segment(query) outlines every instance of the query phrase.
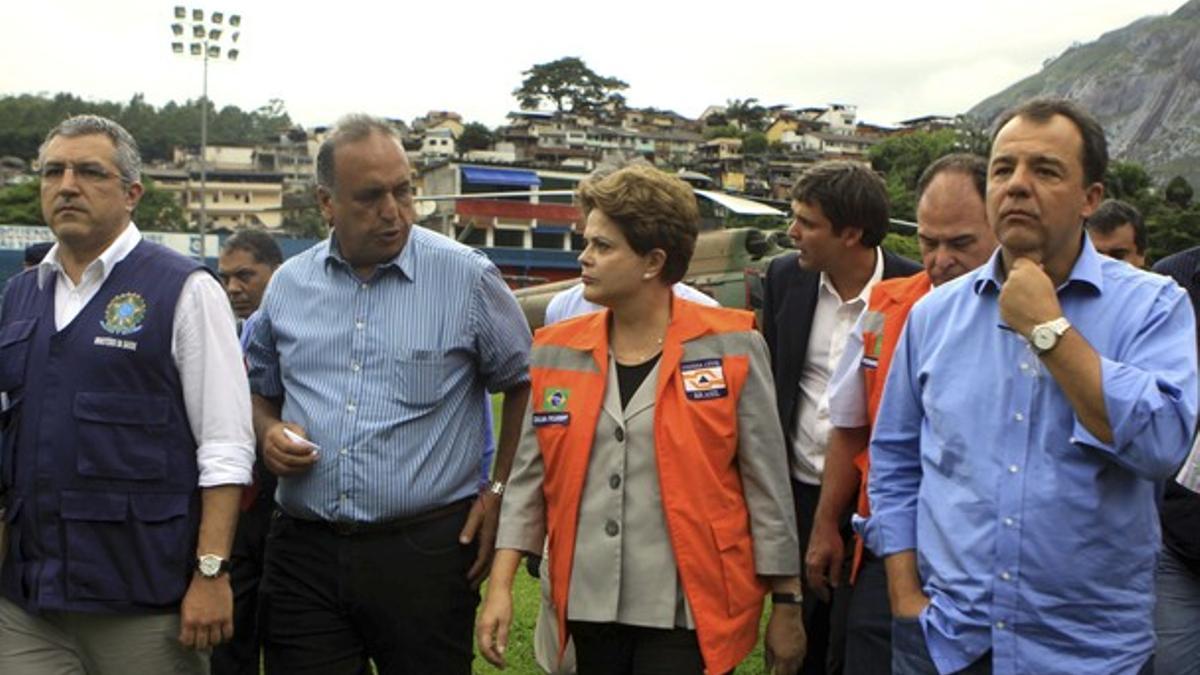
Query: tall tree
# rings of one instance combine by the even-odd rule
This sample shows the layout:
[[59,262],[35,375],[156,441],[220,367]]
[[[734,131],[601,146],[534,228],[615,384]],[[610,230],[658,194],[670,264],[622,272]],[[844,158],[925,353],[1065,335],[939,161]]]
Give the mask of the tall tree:
[[611,95],[628,88],[628,84],[618,78],[599,75],[593,71],[578,57],[564,57],[553,61],[536,65],[522,73],[524,78],[520,86],[512,92],[524,109],[535,109],[545,102],[552,103],[558,112],[589,112],[608,100]]
[[159,232],[175,232],[189,230],[187,217],[176,195],[160,188],[151,180],[143,176],[142,180],[144,192],[133,214],[133,219],[140,229]]
[[486,150],[491,148],[494,142],[494,134],[483,124],[476,122],[470,122],[464,126],[462,134],[457,142],[458,148],[461,152],[465,152],[473,150]]
[[728,123],[732,124],[745,131],[760,131],[765,127],[766,109],[758,103],[758,99],[753,97],[745,99],[728,99],[724,115]]
[[1184,209],[1190,206],[1193,196],[1193,189],[1189,182],[1181,176],[1177,175],[1170,180],[1165,189],[1164,195],[1167,202],[1179,208]]

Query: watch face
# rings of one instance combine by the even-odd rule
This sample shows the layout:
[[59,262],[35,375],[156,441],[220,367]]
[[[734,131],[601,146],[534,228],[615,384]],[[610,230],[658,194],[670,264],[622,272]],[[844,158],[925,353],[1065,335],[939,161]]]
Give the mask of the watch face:
[[201,574],[207,577],[215,577],[220,571],[222,561],[218,556],[206,555],[199,558],[199,570]]
[[1057,336],[1052,329],[1045,327],[1039,327],[1032,332],[1031,340],[1035,348],[1041,351],[1051,349],[1057,341]]

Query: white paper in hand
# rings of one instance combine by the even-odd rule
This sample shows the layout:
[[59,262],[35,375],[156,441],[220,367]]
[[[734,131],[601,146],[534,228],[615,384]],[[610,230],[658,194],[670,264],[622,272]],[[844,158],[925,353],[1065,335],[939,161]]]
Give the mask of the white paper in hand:
[[315,454],[320,451],[320,447],[309,440],[302,437],[291,430],[284,427],[284,433],[290,440],[311,450]]

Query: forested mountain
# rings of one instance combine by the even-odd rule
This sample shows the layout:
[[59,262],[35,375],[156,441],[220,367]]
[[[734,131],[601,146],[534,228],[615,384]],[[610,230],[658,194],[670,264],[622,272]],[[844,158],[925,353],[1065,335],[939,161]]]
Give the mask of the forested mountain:
[[1018,101],[1041,95],[1059,95],[1078,101],[1094,113],[1106,127],[1113,157],[1139,162],[1149,170],[1159,185],[1164,185],[1174,176],[1181,175],[1194,186],[1200,186],[1200,0],[1191,0],[1170,15],[1143,18],[1087,44],[1076,45],[1046,63],[1042,70],[976,105],[969,113],[989,123],[999,112]]

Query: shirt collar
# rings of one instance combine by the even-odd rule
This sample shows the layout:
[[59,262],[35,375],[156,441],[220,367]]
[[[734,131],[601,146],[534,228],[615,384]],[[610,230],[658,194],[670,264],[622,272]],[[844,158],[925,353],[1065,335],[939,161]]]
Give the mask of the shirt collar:
[[[411,228],[408,238],[400,252],[393,258],[377,265],[377,270],[388,268],[394,268],[410,281],[415,280],[416,259],[412,249],[419,245],[417,232],[419,227],[414,224]],[[331,232],[324,245],[324,258],[327,267],[330,262],[335,262],[344,266],[353,273],[353,268],[340,253],[335,232]]]
[[[1060,290],[1076,283],[1089,286],[1099,293],[1103,293],[1103,277],[1102,266],[1105,260],[1096,250],[1088,237],[1083,233],[1080,252],[1067,279],[1057,290]],[[1004,278],[1002,255],[1002,247],[998,247],[989,260],[980,270],[979,274],[973,282],[974,293],[979,294],[989,288],[997,292],[1003,286]]]
[[[118,237],[93,261],[84,270],[81,280],[93,269],[99,270],[101,284],[109,276],[116,265],[127,257],[142,239],[142,235],[134,223],[130,222]],[[43,289],[50,278],[56,274],[65,274],[59,259],[60,244],[56,242],[39,265],[37,271],[39,289]]]
[[883,257],[879,247],[875,247],[875,263],[871,278],[867,282],[856,297],[849,300],[843,301],[834,287],[832,282],[826,272],[822,271],[819,278],[820,286],[828,292],[842,304],[851,303],[858,301],[868,302],[873,286],[881,280],[883,276]]

